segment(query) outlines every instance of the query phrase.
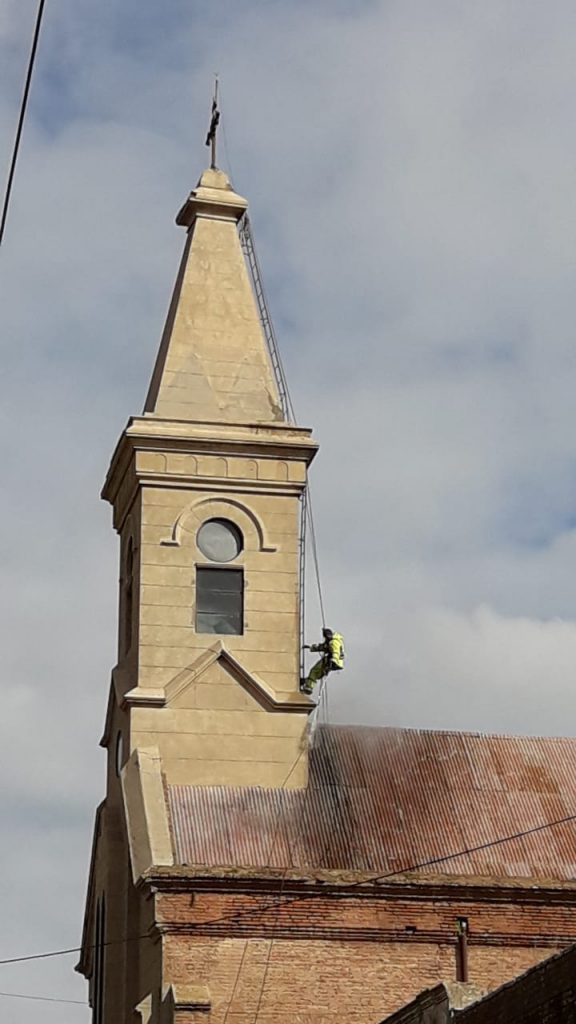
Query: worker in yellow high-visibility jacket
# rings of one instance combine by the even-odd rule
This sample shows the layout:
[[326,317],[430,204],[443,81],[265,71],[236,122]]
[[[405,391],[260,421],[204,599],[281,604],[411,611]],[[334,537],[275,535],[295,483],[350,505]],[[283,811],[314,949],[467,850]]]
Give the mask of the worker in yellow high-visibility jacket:
[[345,656],[343,636],[325,627],[322,631],[324,639],[322,643],[313,645],[304,645],[313,652],[322,652],[322,657],[312,668],[306,678],[301,681],[300,688],[304,693],[311,694],[317,682],[330,672],[343,669]]

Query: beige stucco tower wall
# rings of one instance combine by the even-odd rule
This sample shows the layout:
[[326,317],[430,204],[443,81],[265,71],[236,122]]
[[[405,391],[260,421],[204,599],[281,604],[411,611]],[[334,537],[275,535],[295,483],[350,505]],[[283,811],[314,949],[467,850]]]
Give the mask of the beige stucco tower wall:
[[[116,448],[102,494],[113,506],[115,527],[120,536],[119,652],[105,742],[117,746],[124,763],[133,750],[156,748],[168,783],[282,786],[304,786],[307,778],[305,731],[311,703],[299,693],[299,568],[301,495],[305,492],[307,468],[317,449],[308,431],[286,423],[238,234],[238,223],[248,204],[234,192],[223,171],[206,171],[177,218],[188,231],[184,253],[143,416],[131,419]],[[243,622],[241,632],[221,635],[202,631],[197,622],[197,571],[215,566],[198,547],[198,531],[205,522],[216,519],[232,523],[241,536],[241,553],[221,568],[241,571],[243,583]]]

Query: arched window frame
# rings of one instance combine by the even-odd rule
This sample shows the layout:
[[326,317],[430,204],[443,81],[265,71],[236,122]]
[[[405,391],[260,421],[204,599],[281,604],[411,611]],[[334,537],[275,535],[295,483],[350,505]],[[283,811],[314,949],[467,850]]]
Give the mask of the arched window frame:
[[[244,622],[244,591],[245,587],[244,568],[245,539],[243,531],[231,516],[207,516],[200,524],[196,536],[196,547],[198,558],[196,563],[195,628],[197,633],[211,635],[243,635],[245,627]],[[199,536],[204,526],[211,522],[228,523],[238,537],[240,549],[235,557],[226,561],[219,562],[206,555],[200,547]]]

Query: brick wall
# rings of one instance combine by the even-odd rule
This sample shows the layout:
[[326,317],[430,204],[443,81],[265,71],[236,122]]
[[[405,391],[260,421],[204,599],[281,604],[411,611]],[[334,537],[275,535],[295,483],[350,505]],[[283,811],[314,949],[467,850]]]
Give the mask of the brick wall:
[[457,1020],[463,1024],[576,1024],[576,948],[550,959],[525,975],[457,1015]]
[[156,917],[164,934],[164,980],[176,984],[205,984],[210,992],[212,1011],[191,1018],[218,1024],[255,1024],[282,1024],[298,1020],[299,1024],[332,1024],[336,1016],[350,1024],[377,1024],[429,987],[456,978],[456,918],[466,916],[470,927],[469,963],[471,983],[488,992],[522,973],[576,939],[574,915],[569,907],[520,899],[515,892],[514,899],[403,898],[400,886],[394,895],[306,894],[300,898],[283,890],[281,900],[269,892],[233,891],[233,887],[211,890],[191,886],[187,892],[160,892],[156,897]]

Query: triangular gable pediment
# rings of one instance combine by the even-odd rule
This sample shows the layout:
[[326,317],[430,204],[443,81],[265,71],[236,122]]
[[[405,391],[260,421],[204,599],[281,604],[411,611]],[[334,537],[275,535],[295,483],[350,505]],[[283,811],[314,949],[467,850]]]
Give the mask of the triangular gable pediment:
[[209,685],[239,687],[239,696],[243,695],[249,699],[244,706],[249,707],[252,702],[269,712],[288,711],[310,712],[314,706],[306,696],[299,693],[279,699],[272,688],[243,665],[237,658],[228,651],[223,642],[220,641],[203,653],[192,663],[176,675],[165,687],[165,702],[167,706],[185,706],[187,692],[196,684],[205,682]]
[[[287,698],[279,699],[272,688],[244,666],[220,641],[204,652],[188,666],[181,670],[162,690],[137,687],[124,694],[122,701],[126,706],[184,707],[186,703],[186,695],[199,681],[239,687],[240,693],[249,697],[249,703],[243,706],[249,707],[251,703],[258,705],[264,710],[270,712],[293,712],[310,713],[315,707],[314,703],[301,693],[295,693]],[[220,678],[214,677],[214,673],[220,673]]]

